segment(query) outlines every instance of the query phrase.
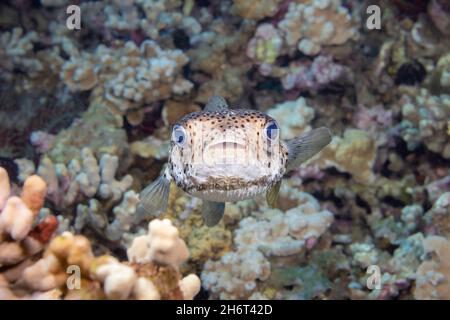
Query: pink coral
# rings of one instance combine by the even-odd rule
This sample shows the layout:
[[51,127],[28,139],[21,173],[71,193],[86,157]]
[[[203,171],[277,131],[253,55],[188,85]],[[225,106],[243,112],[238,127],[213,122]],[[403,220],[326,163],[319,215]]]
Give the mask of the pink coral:
[[375,132],[379,129],[389,127],[392,125],[392,110],[385,110],[382,105],[377,105],[371,108],[367,108],[363,105],[359,105],[358,110],[354,118],[354,122],[357,128]]
[[328,84],[336,80],[343,75],[345,68],[341,65],[333,62],[333,59],[329,56],[324,56],[322,55],[315,58],[313,62],[300,63],[296,62],[292,63],[289,67],[289,72],[282,80],[283,88],[287,90],[295,89],[302,90],[309,90],[316,91],[324,87]]

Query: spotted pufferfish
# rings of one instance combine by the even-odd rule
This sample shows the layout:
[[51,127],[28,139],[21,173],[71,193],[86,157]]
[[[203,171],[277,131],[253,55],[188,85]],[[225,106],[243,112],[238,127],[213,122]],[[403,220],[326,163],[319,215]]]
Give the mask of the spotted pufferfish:
[[230,109],[223,97],[214,96],[208,102],[203,111],[190,113],[178,121],[172,129],[168,164],[162,175],[142,191],[139,196],[140,200],[138,208],[142,215],[162,213],[167,210],[171,181],[188,194],[203,200],[202,209],[202,216],[207,226],[215,226],[223,216],[226,202],[233,202],[253,198],[257,195],[265,193],[269,207],[275,207],[282,179],[284,175],[322,150],[331,140],[330,130],[324,127],[312,130],[287,141],[280,140],[280,129],[275,119],[260,111],[244,109]]

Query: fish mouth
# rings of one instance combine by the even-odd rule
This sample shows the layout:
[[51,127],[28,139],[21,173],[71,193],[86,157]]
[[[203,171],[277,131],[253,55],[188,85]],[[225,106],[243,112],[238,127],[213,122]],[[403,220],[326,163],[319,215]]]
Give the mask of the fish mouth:
[[245,150],[246,146],[242,143],[240,143],[236,141],[228,141],[224,140],[224,141],[217,142],[212,144],[208,146],[208,148],[210,151],[221,150]]

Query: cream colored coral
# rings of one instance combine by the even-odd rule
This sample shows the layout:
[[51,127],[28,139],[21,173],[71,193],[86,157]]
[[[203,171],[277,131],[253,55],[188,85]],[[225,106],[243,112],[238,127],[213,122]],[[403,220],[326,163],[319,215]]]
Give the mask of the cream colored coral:
[[98,268],[96,272],[96,276],[103,282],[104,287],[104,291],[106,295],[109,299],[118,299],[122,300],[128,298],[132,291],[137,278],[136,274],[132,268],[118,262],[113,262],[102,265]]
[[24,250],[19,243],[15,242],[3,242],[1,243],[0,244],[0,266],[5,265],[12,265],[19,262],[24,258],[25,254]]
[[8,174],[6,170],[4,168],[0,167],[0,210],[3,208],[10,194],[10,184]]
[[151,280],[143,277],[139,277],[136,281],[133,288],[133,293],[134,297],[138,300],[160,300],[160,295],[157,289]]
[[334,167],[344,172],[350,173],[357,182],[364,184],[368,184],[373,182],[375,178],[372,168],[376,158],[377,147],[375,141],[370,137],[368,133],[362,130],[352,129],[347,129],[344,133],[343,137],[334,137],[331,143],[321,152],[320,157],[316,157],[317,160],[312,160],[312,163],[318,164],[321,168]]
[[243,18],[248,19],[252,19],[259,20],[263,18],[272,16],[277,12],[279,5],[283,0],[258,0],[254,1],[242,0],[234,0],[234,6],[233,8],[237,14]]
[[21,198],[25,204],[31,211],[35,216],[42,207],[44,203],[47,190],[47,186],[45,181],[40,177],[36,175],[32,175],[26,179],[22,189]]
[[294,101],[288,101],[277,105],[267,111],[267,114],[277,120],[280,127],[280,131],[282,139],[290,139],[298,136],[304,132],[310,130],[311,128],[309,124],[315,115],[314,109],[308,105],[306,99],[301,97]]
[[119,200],[124,192],[129,189],[133,181],[132,175],[126,175],[120,180],[116,180],[115,177],[116,172],[119,165],[119,160],[117,156],[107,154],[103,154],[100,160],[100,167],[101,183],[98,191],[100,196],[105,199],[107,198],[111,198],[114,200]]
[[81,172],[76,176],[76,180],[79,184],[81,191],[88,197],[93,197],[96,193],[101,181],[100,176],[100,169],[98,165],[97,160],[94,155],[91,149],[87,148],[84,148],[81,150],[82,164]]
[[132,42],[126,42],[122,48],[107,48],[100,45],[95,55],[100,65],[99,75],[103,80],[100,87],[93,94],[102,97],[115,114],[126,114],[134,109],[139,109],[144,105],[168,98],[174,94],[180,95],[189,92],[194,85],[182,76],[182,67],[188,62],[188,58],[181,50],[163,50],[155,41],[145,40],[139,48]]
[[442,299],[446,300],[450,299],[450,241],[445,238],[437,236],[430,236],[425,239],[423,244],[424,246],[425,252],[435,254],[431,259],[423,262],[419,267],[416,273],[416,286],[414,292],[414,297],[417,299]]
[[9,198],[6,203],[1,213],[0,218],[0,232],[4,232],[8,234],[15,240],[21,240],[25,238],[31,229],[34,218],[32,211],[27,207],[22,199],[14,196]]
[[72,59],[64,63],[60,75],[62,81],[68,86],[71,91],[83,91],[92,89],[96,85],[98,81],[97,75],[93,64],[89,60],[84,58],[76,59],[72,58]]
[[308,55],[315,55],[319,53],[322,45],[340,45],[357,36],[357,30],[347,10],[341,4],[341,0],[314,0],[301,3],[291,2],[289,6],[288,11],[283,19],[279,24],[280,29],[284,32],[286,41],[289,46],[296,46],[299,50]]
[[196,275],[192,274],[190,274],[182,279],[179,283],[179,286],[183,294],[184,299],[188,300],[192,300],[197,294],[200,290],[201,284],[200,280]]
[[210,292],[212,298],[229,299],[247,299],[258,295],[264,282],[270,278],[272,271],[271,258],[277,257],[287,262],[293,260],[296,264],[301,254],[310,249],[317,243],[318,238],[324,234],[334,220],[333,214],[327,210],[321,210],[319,203],[313,196],[285,184],[280,188],[279,202],[285,206],[291,204],[291,208],[284,213],[280,210],[265,208],[261,211],[241,220],[234,236],[235,251],[226,253],[217,261],[208,260],[205,264],[201,276],[203,286]]
[[36,240],[30,237],[29,233],[33,226],[34,219],[41,208],[44,201],[46,186],[45,182],[39,176],[30,176],[25,181],[22,193],[22,198],[10,195],[9,177],[5,169],[0,166],[0,195],[5,202],[2,209],[0,206],[0,266],[9,266],[18,263],[42,250],[42,245]]
[[154,263],[164,265],[169,265],[177,269],[190,256],[185,242],[179,237],[178,230],[172,225],[171,221],[167,219],[162,220],[154,219],[149,224],[149,232],[147,236],[141,236],[136,238],[127,252],[130,261],[140,263]]
[[69,232],[65,232],[53,240],[50,244],[47,250],[59,258],[65,260],[70,265],[76,265],[80,267],[82,271],[87,272],[94,258],[89,240],[81,235],[74,235]]
[[[42,246],[38,247],[31,237],[27,237],[19,246],[13,247],[17,242],[0,243],[0,266],[4,266],[2,260],[4,253],[9,253],[8,259],[15,259],[13,263],[21,262],[5,272],[0,273],[0,298],[43,299],[105,299],[137,299],[144,300],[167,299],[192,299],[200,289],[200,283],[198,277],[192,275],[182,278],[178,268],[166,265],[156,264],[154,260],[141,263],[131,262],[120,262],[114,257],[107,255],[96,257],[93,254],[90,241],[85,237],[67,232],[54,238],[45,251],[42,258],[37,261],[31,260],[22,260],[27,256],[37,253]],[[166,249],[185,258],[183,245],[180,245],[177,229],[169,223],[158,219],[159,223],[153,223],[153,247],[159,249]],[[68,270],[69,266],[78,266],[80,270],[80,289],[67,291]],[[149,256],[149,234],[144,239],[143,252],[135,251],[138,255]],[[181,263],[173,256],[164,251],[163,256],[170,259],[171,262]],[[5,244],[9,246],[6,250],[1,249]]]
[[59,261],[57,257],[52,254],[49,254],[44,257],[31,266],[27,268],[23,271],[22,278],[27,284],[31,288],[38,291],[45,291],[53,289],[58,287],[62,285],[66,282],[66,273],[61,270],[61,266]]

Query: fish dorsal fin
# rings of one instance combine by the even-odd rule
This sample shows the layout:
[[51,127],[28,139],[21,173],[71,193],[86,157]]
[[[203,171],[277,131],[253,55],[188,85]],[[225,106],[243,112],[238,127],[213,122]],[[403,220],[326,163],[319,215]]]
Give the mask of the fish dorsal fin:
[[167,210],[170,187],[171,182],[165,174],[164,174],[140,192],[139,197],[139,203],[136,210],[135,222],[139,222],[149,216],[158,216]]
[[294,138],[286,142],[288,150],[287,171],[288,172],[306,161],[322,150],[326,146],[330,143],[331,139],[331,131],[325,127],[321,127],[310,131],[305,133],[299,137]]
[[276,208],[277,206],[277,202],[280,188],[282,180],[280,180],[267,191],[266,195],[266,199],[268,204],[270,208]]
[[225,203],[221,202],[215,202],[211,201],[203,200],[202,209],[202,216],[206,226],[211,227],[212,227],[219,223],[224,214]]
[[223,111],[228,109],[228,105],[226,101],[223,97],[219,96],[214,96],[210,98],[206,105],[204,109],[204,111],[209,112],[216,112]]

